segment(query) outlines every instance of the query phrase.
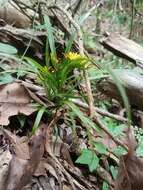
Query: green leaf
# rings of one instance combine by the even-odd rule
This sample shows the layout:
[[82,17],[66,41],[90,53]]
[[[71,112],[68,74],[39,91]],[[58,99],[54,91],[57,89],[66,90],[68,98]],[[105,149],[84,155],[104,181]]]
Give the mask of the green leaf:
[[82,152],[82,153],[78,159],[77,158],[76,163],[84,164],[88,165],[90,172],[94,172],[92,171],[96,170],[97,167],[99,163],[99,159],[95,153],[95,152],[92,151],[87,149],[84,149]]
[[136,150],[137,157],[138,156],[139,156],[143,157],[143,137],[141,136],[139,141],[138,146]]
[[57,55],[56,54],[55,41],[53,33],[53,29],[49,18],[46,14],[44,17],[44,19],[45,25],[47,29],[48,32],[47,36],[48,34],[47,38],[48,36],[49,44],[53,57],[54,56],[56,59]]
[[8,44],[2,43],[0,41],[0,52],[8,54],[17,54],[17,49],[14,47]]
[[121,124],[123,125],[117,125],[117,123],[114,123],[111,119],[108,123],[107,121],[108,128],[112,135],[115,137],[123,134],[123,130],[125,129],[125,125]]
[[101,154],[107,154],[108,151],[107,150],[104,144],[103,144],[99,142],[98,142],[94,144],[95,148],[95,150]]
[[66,42],[66,46],[65,53],[66,53],[70,52],[72,47],[73,43],[77,36],[76,32],[75,31],[73,32],[72,33],[67,43]]
[[109,190],[109,186],[107,182],[105,181],[104,181],[102,186],[102,190]]
[[81,120],[84,125],[89,126],[92,128],[96,129],[99,133],[100,131],[100,130],[91,119],[84,115],[76,105],[71,102],[66,102],[66,103],[72,110]]
[[13,82],[13,78],[10,74],[6,73],[2,74],[0,76],[0,85],[7,84]]
[[20,125],[21,130],[24,126],[26,121],[26,116],[24,115],[18,115],[17,117],[20,124]]
[[47,108],[43,107],[40,109],[39,110],[36,117],[32,131],[32,134],[34,134],[36,130],[39,126],[41,119],[46,109]]
[[117,167],[111,166],[110,165],[110,170],[114,180],[117,178],[118,171]]
[[125,150],[126,149],[120,146],[118,146],[111,151],[118,156],[124,155],[127,154],[127,151]]

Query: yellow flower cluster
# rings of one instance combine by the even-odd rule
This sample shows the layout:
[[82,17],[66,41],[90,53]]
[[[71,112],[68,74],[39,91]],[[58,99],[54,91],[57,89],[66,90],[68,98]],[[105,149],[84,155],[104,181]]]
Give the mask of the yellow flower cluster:
[[70,53],[65,54],[65,58],[68,59],[73,60],[81,58],[81,55],[77,53],[72,52],[68,52]]

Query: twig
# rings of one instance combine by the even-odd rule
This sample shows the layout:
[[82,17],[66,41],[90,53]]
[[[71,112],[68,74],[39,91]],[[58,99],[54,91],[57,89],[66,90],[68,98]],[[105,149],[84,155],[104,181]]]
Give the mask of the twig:
[[75,7],[72,12],[72,16],[74,17],[80,7],[80,6],[82,2],[82,0],[78,0],[78,1]]
[[61,164],[51,150],[50,146],[50,142],[52,137],[51,135],[53,131],[53,128],[57,122],[60,117],[61,117],[62,113],[60,110],[57,110],[54,116],[53,117],[52,121],[50,122],[47,128],[46,133],[46,138],[45,149],[49,155],[54,161],[54,162],[58,164],[58,167],[60,167],[62,172],[65,174],[68,179],[70,184],[72,188],[72,190],[76,190],[75,187],[74,183],[72,182],[75,180],[71,180],[70,181],[71,177]]
[[[106,116],[121,122],[127,122],[127,119],[123,117],[116,114],[113,114],[105,110],[101,109],[97,107],[94,108],[97,113],[103,116]],[[73,102],[77,105],[85,109],[89,109],[89,106],[85,103],[79,100],[73,99],[72,102]]]
[[[59,6],[55,5],[47,7],[50,9],[57,9],[64,13],[67,17],[76,30],[77,32],[78,43],[79,45],[79,49],[81,56],[84,56],[84,52],[83,39],[81,30],[79,25],[72,17],[67,11]],[[88,101],[90,113],[90,116],[93,117],[94,113],[94,98],[93,98],[91,86],[90,81],[88,75],[88,73],[85,69],[83,73],[85,79],[87,92]]]
[[[22,8],[17,0],[13,0],[13,1],[17,6],[17,7],[12,3],[10,2],[11,5],[19,11],[21,11],[25,16],[31,20],[32,20],[30,16],[25,12],[27,11],[24,11],[24,8]],[[18,10],[18,8],[19,8],[19,9]]]
[[131,6],[132,11],[131,20],[131,24],[129,38],[133,37],[132,36],[134,24],[134,21],[135,9],[134,10],[135,4],[135,0],[131,0],[131,4],[132,8]]
[[[19,71],[21,68],[21,64],[24,58],[24,57],[26,54],[32,42],[33,38],[33,37],[34,36],[32,35],[25,50],[22,56],[21,57],[19,65]],[[32,26],[34,26],[34,24],[36,17],[37,11],[38,13],[39,2],[38,2],[35,13],[34,12],[34,16]],[[35,31],[33,29],[33,34],[34,34]],[[19,75],[18,73],[18,77],[19,79]]]

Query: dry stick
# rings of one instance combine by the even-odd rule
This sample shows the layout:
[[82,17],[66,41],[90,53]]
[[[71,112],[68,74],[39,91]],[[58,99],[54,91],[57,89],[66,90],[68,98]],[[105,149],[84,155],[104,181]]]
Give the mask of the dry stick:
[[[53,8],[57,9],[64,13],[67,17],[76,30],[77,32],[78,41],[79,45],[79,49],[81,56],[84,56],[84,52],[83,39],[81,30],[79,25],[78,24],[67,11],[60,7],[56,5],[51,6],[47,7],[51,9]],[[87,94],[89,107],[90,115],[92,118],[94,114],[94,100],[91,87],[90,81],[88,76],[88,72],[85,70],[84,69],[83,74],[85,79],[86,85]]]
[[[17,7],[15,5],[10,2],[11,5],[13,6],[14,8],[16,8],[18,11],[21,11],[25,16],[31,20],[32,20],[31,17],[26,13],[26,11],[24,11],[24,8],[21,7],[18,1],[14,0],[13,1],[17,5]],[[19,7],[17,8],[17,7]],[[18,8],[20,8],[18,9]],[[20,9],[20,10],[19,9]]]
[[[113,114],[105,110],[103,110],[97,107],[94,108],[96,112],[103,116],[106,116],[119,121],[122,122],[127,122],[127,119],[124,117],[120,116],[116,114]],[[80,107],[84,108],[85,109],[89,109],[89,106],[85,103],[79,100],[74,99],[71,101]]]

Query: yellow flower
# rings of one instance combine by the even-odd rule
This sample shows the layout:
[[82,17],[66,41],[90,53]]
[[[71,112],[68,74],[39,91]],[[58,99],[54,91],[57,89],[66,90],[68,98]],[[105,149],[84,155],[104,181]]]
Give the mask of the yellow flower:
[[82,57],[80,54],[72,52],[68,52],[70,53],[65,54],[65,58],[68,59],[73,60],[78,59]]

